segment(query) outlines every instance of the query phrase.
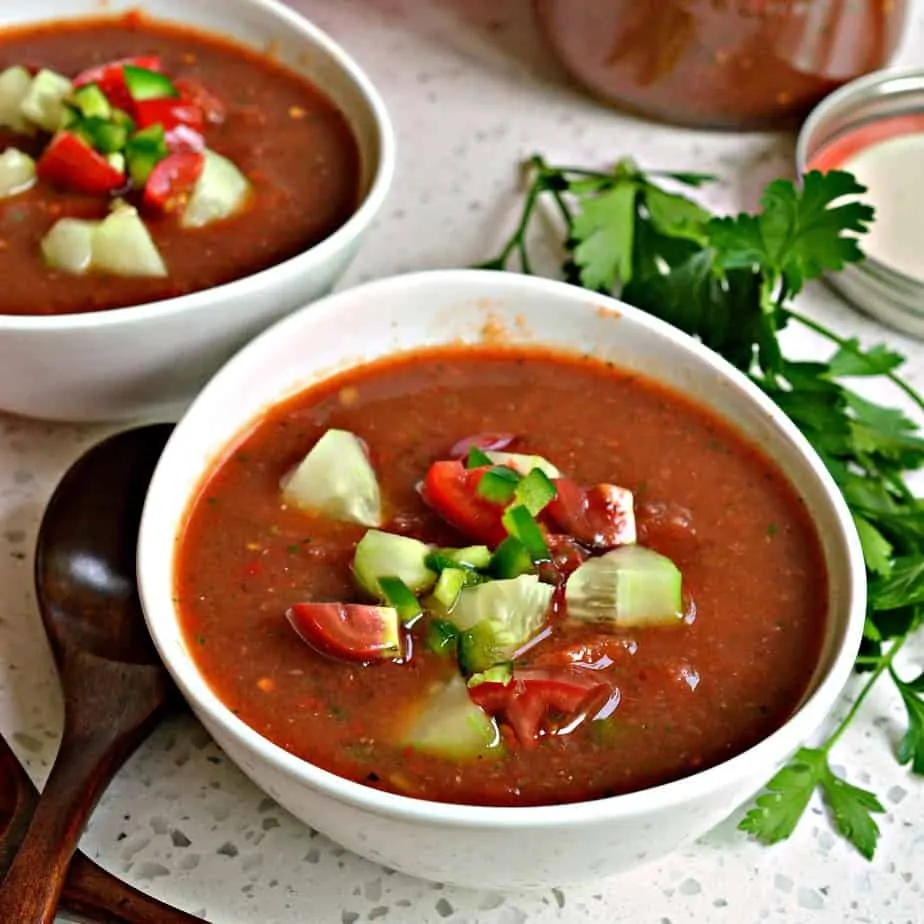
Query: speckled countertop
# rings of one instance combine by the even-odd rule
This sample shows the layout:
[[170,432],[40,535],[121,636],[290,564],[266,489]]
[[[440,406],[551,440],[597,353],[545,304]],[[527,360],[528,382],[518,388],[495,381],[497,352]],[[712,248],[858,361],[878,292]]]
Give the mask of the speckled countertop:
[[[874,694],[834,756],[856,782],[874,787],[888,807],[877,859],[869,865],[833,836],[816,805],[790,842],[768,850],[743,840],[731,819],[693,847],[627,876],[584,888],[505,896],[448,888],[409,879],[358,858],[298,823],[261,794],[231,765],[190,718],[163,726],[121,772],[101,802],[81,845],[90,856],[144,890],[220,924],[384,921],[388,924],[505,924],[631,921],[641,924],[831,922],[924,923],[924,786],[896,764],[890,754],[904,718],[887,690]],[[377,82],[396,121],[400,148],[398,180],[376,228],[343,284],[418,268],[465,265],[488,256],[516,210],[516,161],[535,150],[569,162],[596,164],[629,152],[649,166],[715,171],[724,182],[709,193],[712,205],[728,209],[752,205],[766,179],[791,172],[793,139],[766,135],[734,136],[672,130],[621,117],[574,92],[547,59],[531,25],[529,0],[297,0],[296,5],[348,46]],[[0,416],[0,726],[38,783],[43,782],[57,746],[62,717],[61,699],[31,587],[32,548],[41,511],[59,476],[81,451],[108,431],[102,427],[53,426]],[[924,349],[853,313],[820,287],[806,292],[800,306],[846,334],[889,339],[899,350],[918,350],[911,377],[924,378]],[[919,62],[924,49],[924,0],[915,0],[913,29],[899,59],[904,64]],[[817,346],[808,340],[793,347],[811,351]],[[924,658],[920,643],[910,657]]]

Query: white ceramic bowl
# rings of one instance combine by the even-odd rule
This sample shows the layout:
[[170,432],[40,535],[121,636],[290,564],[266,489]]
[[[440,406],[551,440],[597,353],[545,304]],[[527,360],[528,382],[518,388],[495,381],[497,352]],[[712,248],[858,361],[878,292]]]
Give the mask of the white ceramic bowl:
[[309,78],[335,102],[351,123],[360,148],[362,163],[361,202],[353,216],[330,236],[293,259],[238,281],[169,300],[107,311],[56,316],[17,316],[0,314],[0,409],[33,417],[78,421],[174,416],[216,369],[244,343],[282,316],[329,291],[347,267],[385,199],[394,172],[395,148],[392,126],[380,96],[357,64],[328,36],[297,13],[273,0],[88,0],[45,0],[41,3],[0,3],[0,28],[71,17],[112,15],[124,10],[140,10],[156,19],[168,20],[229,36],[258,49],[272,48],[278,59]]
[[[416,876],[485,889],[543,887],[616,873],[663,854],[705,833],[766,782],[775,769],[820,726],[846,682],[861,639],[865,604],[865,574],[859,542],[841,496],[818,458],[790,421],[744,376],[689,337],[629,306],[558,282],[488,271],[461,270],[425,272],[383,280],[336,294],[280,322],[233,358],[206,387],[173,432],[154,475],[141,523],[138,574],[147,623],[163,660],[195,712],[223,749],[262,789],[298,817],[361,855]],[[596,354],[665,383],[715,411],[772,455],[798,488],[818,529],[830,578],[828,625],[820,660],[802,705],[782,728],[743,754],[691,777],[639,792],[585,803],[542,807],[484,807],[440,804],[382,792],[343,779],[292,756],[254,732],[219,701],[199,673],[183,639],[173,598],[175,543],[193,496],[228,444],[270,406],[341,369],[403,349],[497,336],[500,329],[512,340]]]

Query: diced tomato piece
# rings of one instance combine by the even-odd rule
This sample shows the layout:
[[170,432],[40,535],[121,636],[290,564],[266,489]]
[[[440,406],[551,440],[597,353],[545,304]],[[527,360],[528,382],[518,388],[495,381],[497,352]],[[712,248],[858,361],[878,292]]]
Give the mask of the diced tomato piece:
[[204,157],[200,152],[172,153],[156,164],[145,185],[142,200],[147,209],[163,213],[172,213],[183,205],[192,191],[203,169]]
[[559,478],[554,481],[558,493],[545,510],[560,529],[584,545],[597,549],[608,549],[637,541],[632,493],[623,488],[607,484],[600,484],[584,489],[568,478]]
[[552,557],[552,563],[557,571],[562,577],[566,577],[590,557],[590,553],[571,536],[559,534],[550,534],[545,537]]
[[160,98],[134,102],[133,114],[138,130],[160,123],[167,132],[180,125],[185,125],[199,133],[203,131],[205,118],[202,110],[196,104],[173,98]]
[[473,447],[485,452],[494,451],[502,451],[511,445],[517,438],[515,434],[505,433],[489,433],[485,432],[466,437],[458,441],[452,448],[450,452],[451,458],[465,460]]
[[113,106],[125,110],[131,114],[134,102],[125,84],[123,68],[126,64],[152,71],[161,72],[162,68],[160,59],[156,56],[137,56],[117,60],[83,71],[73,81],[75,88],[92,83],[96,83]]
[[100,154],[73,133],[62,131],[55,136],[40,158],[37,164],[37,173],[40,179],[51,184],[86,193],[98,195],[110,194],[122,188],[126,181],[124,173],[116,169]]
[[179,78],[173,82],[182,100],[199,108],[207,122],[213,124],[220,124],[226,118],[226,108],[222,100],[197,81],[187,78]]
[[423,486],[423,498],[440,516],[470,539],[493,546],[499,545],[506,537],[507,533],[502,523],[503,507],[479,496],[476,488],[488,467],[468,469],[458,459],[433,463],[428,471]]
[[584,714],[589,715],[605,703],[614,690],[603,678],[591,671],[578,668],[515,668],[513,680],[507,684],[486,682],[470,688],[469,693],[473,701],[488,713],[499,717],[513,729],[521,745],[528,748],[534,747],[544,732],[543,725],[551,713],[559,713],[569,724]]
[[286,617],[300,638],[318,651],[329,656],[360,662],[400,658],[402,653],[401,637],[397,628],[397,621],[391,622],[385,615],[389,608],[368,605],[335,603],[312,603],[296,603],[286,613]]

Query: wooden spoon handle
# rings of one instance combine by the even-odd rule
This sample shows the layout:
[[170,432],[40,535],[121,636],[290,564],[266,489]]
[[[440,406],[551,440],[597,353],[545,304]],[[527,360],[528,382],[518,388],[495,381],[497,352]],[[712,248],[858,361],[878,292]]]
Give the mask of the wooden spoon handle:
[[[98,866],[78,851],[71,862],[61,900],[61,907],[84,920],[98,924],[208,924],[202,919],[188,914],[147,896]],[[0,875],[8,869],[24,836],[38,799],[38,793],[4,738],[0,734]]]
[[65,730],[61,748],[20,848],[0,888],[0,921],[4,924],[52,924],[71,859],[90,812],[113,775],[151,729],[164,698],[162,672],[159,668],[117,664],[81,655],[61,666],[65,689],[78,689],[74,673],[81,673],[81,699],[65,703]]
[[84,917],[95,924],[208,924],[203,919],[169,906],[134,889],[116,878],[78,853],[72,862],[62,896],[62,905],[69,910]]

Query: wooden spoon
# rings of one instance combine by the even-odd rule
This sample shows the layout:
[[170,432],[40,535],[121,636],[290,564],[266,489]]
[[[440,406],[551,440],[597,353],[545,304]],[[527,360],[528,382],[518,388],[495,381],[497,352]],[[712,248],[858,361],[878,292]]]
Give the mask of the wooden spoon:
[[[203,920],[162,903],[136,890],[101,868],[77,851],[72,859],[61,897],[61,906],[82,920],[96,924],[206,924]],[[0,734],[0,878],[5,874],[24,836],[38,799],[38,793],[5,739]]]
[[41,522],[36,551],[35,581],[39,606],[62,682],[65,702],[64,730],[59,753],[18,852],[0,889],[0,921],[4,924],[52,924],[68,867],[87,819],[108,782],[162,715],[173,687],[148,635],[137,593],[135,563],[137,532],[149,480],[172,426],[163,424],[129,430],[111,437],[89,450],[70,468],[54,492]]

